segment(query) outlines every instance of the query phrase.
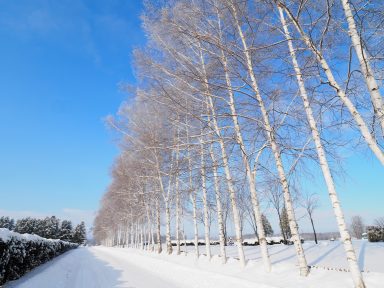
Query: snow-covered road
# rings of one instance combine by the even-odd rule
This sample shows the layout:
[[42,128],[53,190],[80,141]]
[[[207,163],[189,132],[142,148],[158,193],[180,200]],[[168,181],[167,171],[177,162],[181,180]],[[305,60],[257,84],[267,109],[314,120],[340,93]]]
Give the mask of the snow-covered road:
[[[265,273],[262,267],[261,259],[257,247],[246,247],[246,253],[249,260],[247,266],[242,269],[238,261],[232,258],[228,260],[228,264],[222,265],[220,259],[216,254],[210,262],[203,254],[197,260],[191,252],[187,256],[179,255],[156,254],[152,252],[129,248],[95,247],[82,247],[71,251],[35,269],[20,279],[5,286],[7,288],[110,288],[118,287],[133,288],[213,288],[217,287],[224,288],[274,288],[278,287],[289,288],[335,288],[345,288],[353,286],[350,273],[331,267],[341,267],[345,266],[342,247],[339,243],[331,243],[323,242],[315,247],[313,243],[304,243],[310,264],[320,266],[312,269],[309,277],[300,277],[297,268],[292,246],[274,245],[270,247],[270,253],[273,264],[273,269],[271,273]],[[367,286],[371,288],[383,287],[384,275],[380,265],[384,250],[380,243],[362,243],[355,243],[359,248],[359,263],[363,269],[368,267],[370,272],[363,273]],[[235,247],[227,247],[229,256],[236,257]]]
[[39,267],[19,280],[5,287],[36,288],[82,288],[86,287],[93,288],[119,287],[140,288],[145,287],[172,288],[179,287],[172,283],[155,275],[149,271],[136,266],[126,259],[127,257],[118,253],[110,253],[115,251],[93,248],[79,248],[63,255],[44,265]]
[[[141,254],[131,250],[102,247],[83,247],[71,251],[35,269],[20,279],[7,284],[5,287],[30,288],[111,288],[115,287],[136,288],[150,288],[154,287],[158,288],[209,287],[235,287],[254,288],[254,282],[246,280],[204,271],[192,267],[188,267]],[[260,284],[259,288],[272,288],[273,286]]]

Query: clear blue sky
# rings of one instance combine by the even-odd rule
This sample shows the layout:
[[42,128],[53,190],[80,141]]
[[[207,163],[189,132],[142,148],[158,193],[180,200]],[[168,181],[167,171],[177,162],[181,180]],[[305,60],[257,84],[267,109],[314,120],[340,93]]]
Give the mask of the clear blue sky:
[[[109,170],[117,151],[112,134],[105,127],[103,119],[106,115],[115,113],[126,95],[119,91],[118,84],[122,82],[134,82],[131,60],[132,48],[143,45],[145,38],[140,28],[141,1],[131,0],[17,0],[0,1],[0,174],[0,214],[8,214],[15,217],[26,216],[44,216],[53,214],[77,220],[84,219],[90,221],[109,182]],[[337,182],[343,206],[346,210],[347,218],[354,214],[362,214],[368,224],[377,216],[384,216],[384,170],[376,160],[369,156],[358,154],[354,155],[344,163],[348,176],[344,179],[338,178]],[[318,211],[320,230],[336,230],[330,211],[329,200],[323,186],[307,186],[321,195],[321,206]]]
[[133,72],[130,65],[132,48],[143,44],[144,38],[140,25],[141,1],[111,0],[62,0],[58,1],[42,0],[25,0],[15,1],[0,1],[0,171],[0,211],[29,211],[43,214],[52,213],[63,214],[63,209],[72,209],[90,211],[97,209],[100,198],[109,182],[109,168],[117,152],[111,133],[106,129],[103,119],[106,115],[115,113],[126,96],[119,91],[119,82],[133,82]]

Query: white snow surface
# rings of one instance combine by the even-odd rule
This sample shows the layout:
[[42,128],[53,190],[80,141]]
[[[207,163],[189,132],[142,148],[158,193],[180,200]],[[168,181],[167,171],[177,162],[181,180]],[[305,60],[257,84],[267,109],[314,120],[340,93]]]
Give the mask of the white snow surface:
[[34,234],[27,234],[29,233],[22,234],[12,231],[9,230],[5,228],[0,228],[0,239],[4,241],[5,242],[9,241],[12,237],[17,239],[22,240],[37,242],[49,241],[56,242],[67,242],[57,239],[50,239],[44,238]]
[[[237,259],[231,258],[226,265],[221,264],[220,258],[216,255],[210,261],[203,255],[197,260],[192,253],[194,247],[187,247],[190,252],[186,255],[176,255],[158,254],[151,252],[129,248],[93,247],[82,247],[70,251],[39,267],[20,279],[9,283],[4,287],[37,288],[79,288],[83,287],[102,288],[122,287],[131,288],[172,288],[177,287],[184,288],[220,288],[247,287],[268,288],[281,287],[288,288],[292,287],[335,288],[353,287],[350,273],[343,271],[347,266],[341,243],[337,241],[332,242],[324,241],[316,245],[310,241],[304,244],[309,265],[315,265],[308,277],[299,277],[293,246],[277,245],[268,246],[274,268],[270,274],[263,271],[258,245],[245,247],[248,262],[245,268],[241,269]],[[370,243],[366,241],[355,241],[354,244],[364,278],[368,288],[375,288],[384,287],[384,266],[382,265],[384,257],[384,243]],[[227,248],[229,256],[236,257],[236,246],[231,246]],[[213,253],[217,254],[219,246],[212,246]],[[205,251],[204,246],[200,246],[201,252]]]
[[5,242],[9,241],[12,237],[19,239],[22,239],[30,241],[37,241],[48,240],[46,239],[36,235],[30,234],[20,234],[9,230],[5,228],[0,228],[0,239],[1,239]]

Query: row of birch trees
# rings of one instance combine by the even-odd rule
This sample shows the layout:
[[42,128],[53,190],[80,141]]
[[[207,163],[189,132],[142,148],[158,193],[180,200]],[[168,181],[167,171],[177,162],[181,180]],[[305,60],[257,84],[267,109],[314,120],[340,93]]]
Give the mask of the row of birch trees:
[[[135,68],[138,84],[133,87],[126,87],[131,97],[122,106],[117,116],[108,118],[109,124],[119,132],[121,152],[112,169],[113,180],[102,200],[101,207],[96,218],[94,232],[97,241],[105,245],[125,244],[161,252],[164,233],[166,253],[172,253],[174,248],[179,255],[186,236],[187,217],[193,222],[195,253],[199,256],[198,244],[200,231],[204,235],[206,256],[211,259],[210,235],[218,235],[222,262],[226,263],[226,226],[228,215],[233,226],[239,261],[243,267],[246,262],[242,242],[244,210],[248,209],[255,228],[265,271],[272,271],[263,222],[262,199],[271,199],[280,219],[281,208],[286,211],[301,276],[307,276],[309,270],[300,238],[295,208],[297,191],[308,178],[322,178],[331,203],[355,287],[365,287],[338,196],[334,180],[342,162],[340,157],[350,149],[365,151],[384,165],[384,108],[380,85],[383,78],[384,3],[365,0],[307,0],[295,1],[263,0],[160,0],[147,2],[141,21],[148,40],[145,47],[135,51]],[[176,240],[176,247],[172,247],[172,239]]]

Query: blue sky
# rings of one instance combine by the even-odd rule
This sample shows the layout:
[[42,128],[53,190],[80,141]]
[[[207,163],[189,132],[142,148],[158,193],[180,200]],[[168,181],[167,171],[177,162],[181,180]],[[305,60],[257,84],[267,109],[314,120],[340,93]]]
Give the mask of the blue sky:
[[[94,213],[98,207],[100,199],[110,181],[109,170],[117,150],[112,133],[107,130],[102,118],[116,112],[120,104],[127,96],[119,90],[119,83],[126,82],[134,83],[131,61],[132,49],[144,44],[145,38],[140,28],[141,1],[129,0],[55,0],[13,1],[0,1],[0,164],[0,213],[16,217],[55,215],[77,221],[84,219],[90,224]],[[369,224],[377,216],[384,216],[384,169],[369,153],[349,151],[349,156],[343,167],[348,172],[344,178],[337,178],[338,189],[347,218],[355,214],[361,214]],[[321,206],[317,212],[319,231],[336,230],[326,191],[322,185],[308,185],[313,191],[320,194]],[[309,231],[306,221],[301,227]],[[318,182],[322,183],[321,174]]]
[[1,137],[0,148],[0,211],[19,211],[11,214],[20,214],[37,213],[42,215],[54,213],[65,216],[73,211],[87,218],[98,206],[99,200],[109,182],[109,168],[117,152],[112,134],[106,129],[103,118],[109,114],[115,113],[126,95],[119,91],[119,82],[134,82],[132,69],[130,65],[132,48],[142,45],[144,38],[140,26],[141,1],[65,0],[58,1],[42,0],[30,1],[0,1],[0,133]]

